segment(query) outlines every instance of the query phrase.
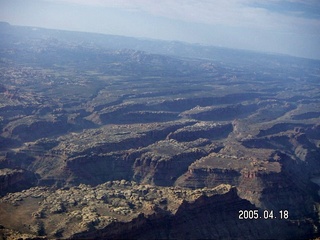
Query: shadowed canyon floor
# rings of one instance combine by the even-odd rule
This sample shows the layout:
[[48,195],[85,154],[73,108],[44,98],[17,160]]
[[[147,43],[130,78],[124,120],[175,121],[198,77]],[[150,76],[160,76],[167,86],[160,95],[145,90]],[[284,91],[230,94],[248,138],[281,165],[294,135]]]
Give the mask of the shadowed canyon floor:
[[[0,34],[4,40],[0,44],[0,127],[0,236],[10,239],[20,238],[123,239],[218,239],[319,238],[320,201],[317,182],[320,175],[320,61],[202,46],[195,46],[178,43],[131,39],[104,35],[26,28],[0,24]],[[241,219],[241,210],[251,214]]]

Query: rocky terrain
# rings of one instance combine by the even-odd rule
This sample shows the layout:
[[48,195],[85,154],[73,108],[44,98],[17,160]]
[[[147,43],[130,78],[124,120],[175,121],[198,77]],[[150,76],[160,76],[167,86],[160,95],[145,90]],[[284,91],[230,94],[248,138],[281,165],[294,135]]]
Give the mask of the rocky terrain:
[[[67,188],[51,191],[45,187],[36,187],[17,193],[9,194],[1,200],[1,204],[7,207],[1,209],[1,219],[8,219],[8,223],[26,233],[55,238],[91,238],[99,239],[104,238],[108,239],[117,238],[129,239],[134,238],[218,238],[247,237],[249,231],[252,239],[263,237],[289,236],[287,232],[282,232],[282,227],[287,224],[292,225],[288,229],[292,236],[303,236],[303,231],[294,227],[296,223],[292,221],[259,221],[252,223],[238,221],[238,210],[243,209],[254,209],[254,205],[249,202],[238,197],[235,187],[222,184],[217,187],[192,190],[183,188],[142,185],[132,182],[123,180],[119,181],[109,181],[103,184],[92,187],[82,184],[75,187]],[[311,230],[312,226],[307,222],[298,222],[303,226]],[[263,228],[272,231],[272,235],[263,231]],[[242,229],[242,233],[237,232]]]
[[[0,24],[0,33],[4,40],[0,45],[0,128],[0,237],[11,239],[23,238],[102,239],[160,239],[217,239],[320,238],[320,210],[317,180],[320,176],[320,110],[319,61],[282,56],[243,52],[227,50],[205,47],[183,45],[184,51],[178,51],[173,43],[148,42],[118,37],[94,35],[40,29],[36,30]],[[240,219],[240,210],[260,211],[257,219]],[[273,213],[274,217],[264,216],[265,211]],[[289,215],[281,215],[285,210]]]

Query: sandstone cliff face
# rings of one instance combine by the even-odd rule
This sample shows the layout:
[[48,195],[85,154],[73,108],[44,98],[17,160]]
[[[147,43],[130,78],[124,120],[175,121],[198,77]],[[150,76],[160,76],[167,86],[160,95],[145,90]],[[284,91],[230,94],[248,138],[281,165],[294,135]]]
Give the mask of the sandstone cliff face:
[[179,177],[175,183],[176,186],[180,186],[187,187],[193,189],[205,187],[212,187],[217,186],[222,183],[224,183],[232,185],[237,186],[239,181],[240,173],[234,170],[214,168],[189,168],[188,172]]
[[11,169],[3,168],[5,169],[0,169],[0,196],[2,196],[9,192],[12,192],[21,191],[25,189],[36,185],[37,183],[37,178],[35,174],[31,172],[25,170],[17,169]]
[[193,189],[201,187],[213,187],[223,183],[227,183],[236,186],[240,197],[249,201],[257,207],[265,209],[272,209],[277,211],[285,209],[289,211],[293,219],[299,219],[302,215],[307,215],[315,219],[317,215],[317,211],[315,211],[316,205],[310,193],[314,191],[306,179],[304,185],[294,179],[303,179],[298,176],[300,170],[292,170],[303,167],[301,164],[295,164],[292,159],[285,155],[278,156],[277,161],[272,162],[268,161],[250,160],[246,157],[236,158],[215,153],[211,154],[196,161],[189,167],[188,172],[182,175],[175,183],[176,186],[188,187]]
[[192,118],[203,121],[219,121],[234,120],[235,118],[244,117],[254,112],[258,109],[258,106],[254,104],[247,105],[237,104],[233,104],[235,105],[231,105],[222,107],[199,107],[199,106],[185,112],[181,113],[182,116],[186,116]]
[[23,142],[28,141],[33,141],[44,137],[48,137],[68,131],[72,125],[68,123],[67,118],[63,116],[52,117],[53,116],[48,119],[35,119],[28,117],[20,119],[16,121],[13,121],[6,126],[3,130],[3,136],[8,137],[19,140]]
[[[129,153],[125,151],[123,152],[115,152],[107,154],[100,154],[84,155],[71,158],[67,160],[66,165],[62,170],[59,175],[63,178],[64,176],[65,180],[68,185],[76,185],[82,183],[93,185],[100,184],[107,181],[114,180],[122,179],[131,180],[133,175],[133,171],[132,167],[134,160],[127,157]],[[71,176],[69,178],[65,178],[67,176]],[[70,175],[66,175],[67,172]]]
[[167,136],[167,138],[172,139],[183,142],[188,141],[194,141],[200,138],[217,139],[219,139],[226,138],[230,132],[232,132],[233,128],[231,124],[213,124],[210,122],[199,122],[191,126],[187,126],[171,133]]
[[141,149],[141,155],[138,157],[136,157],[133,167],[134,171],[133,179],[137,181],[146,183],[150,183],[162,186],[171,186],[178,177],[182,174],[187,171],[189,165],[206,154],[206,152],[198,148],[194,148],[178,142],[174,140],[164,140],[156,143],[145,148]]

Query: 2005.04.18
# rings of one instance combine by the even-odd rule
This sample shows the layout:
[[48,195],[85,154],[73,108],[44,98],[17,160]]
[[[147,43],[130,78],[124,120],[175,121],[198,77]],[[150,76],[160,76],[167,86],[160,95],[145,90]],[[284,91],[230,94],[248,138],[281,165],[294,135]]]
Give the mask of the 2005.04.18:
[[239,210],[239,214],[238,217],[240,220],[253,219],[288,219],[289,217],[289,211],[287,210],[281,210],[277,212],[276,212],[272,210],[265,210],[261,213],[259,213],[259,210],[255,209],[257,210]]

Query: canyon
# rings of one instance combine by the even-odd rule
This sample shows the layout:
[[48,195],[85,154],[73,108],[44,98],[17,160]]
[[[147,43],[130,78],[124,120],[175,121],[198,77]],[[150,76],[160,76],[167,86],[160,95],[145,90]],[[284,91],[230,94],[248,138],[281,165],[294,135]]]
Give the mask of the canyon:
[[[0,33],[4,40],[0,45],[0,128],[0,237],[11,239],[215,239],[311,239],[319,237],[320,198],[318,194],[319,186],[315,179],[320,177],[320,122],[319,61],[292,57],[169,42],[123,38],[113,36],[42,29],[34,31],[29,28],[0,24]],[[239,219],[240,211],[259,211],[259,218]],[[265,217],[266,211],[275,215]],[[289,216],[278,215],[286,211]]]

